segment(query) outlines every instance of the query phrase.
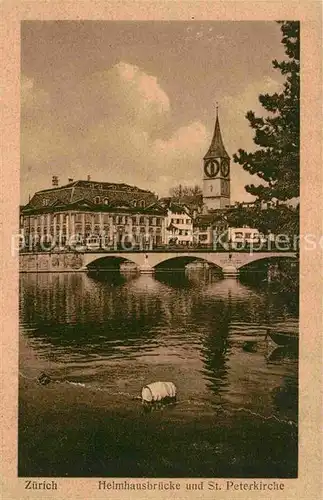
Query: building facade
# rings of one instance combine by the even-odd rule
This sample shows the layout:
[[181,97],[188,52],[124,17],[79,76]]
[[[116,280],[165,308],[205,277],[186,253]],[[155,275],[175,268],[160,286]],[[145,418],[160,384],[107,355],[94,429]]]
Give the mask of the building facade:
[[22,238],[25,248],[30,250],[63,248],[76,246],[81,247],[85,245],[87,249],[96,248],[117,248],[121,246],[127,247],[143,245],[144,248],[151,248],[165,243],[165,220],[166,212],[164,208],[160,206],[154,193],[124,184],[118,184],[79,180],[60,187],[57,186],[35,193],[27,205],[22,208],[20,214],[20,225]]
[[208,214],[202,214],[196,217],[194,221],[194,232],[196,243],[199,247],[203,247],[215,249],[220,248],[221,242],[224,243],[228,241],[229,236],[228,232],[229,226],[226,215],[225,210],[219,210]]
[[172,245],[191,246],[193,242],[193,221],[188,209],[185,205],[182,205],[171,202],[167,207],[166,224],[166,245]]
[[230,158],[224,147],[219,124],[218,111],[217,113],[215,127],[213,137],[209,148],[203,159],[203,202],[206,212],[220,209],[224,209],[230,206]]

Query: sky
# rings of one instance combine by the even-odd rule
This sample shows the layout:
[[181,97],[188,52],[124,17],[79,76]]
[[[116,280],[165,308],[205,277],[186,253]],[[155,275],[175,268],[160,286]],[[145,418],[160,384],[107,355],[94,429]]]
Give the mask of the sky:
[[[121,182],[152,190],[159,196],[167,196],[171,187],[178,185],[202,185],[203,165],[202,159],[208,149],[214,129],[216,102],[218,102],[220,123],[224,144],[230,157],[240,148],[254,151],[253,134],[245,115],[248,110],[254,110],[258,116],[267,116],[258,100],[259,93],[273,93],[282,89],[282,75],[272,67],[272,59],[285,59],[279,25],[273,22],[169,21],[143,22],[101,21],[23,21],[21,29],[21,202],[25,204],[35,191],[51,187],[51,176],[57,175],[62,186],[70,179],[86,179],[89,174],[92,180],[110,182]],[[252,200],[243,187],[250,182],[258,184],[260,179],[250,175],[231,160],[231,202]]]

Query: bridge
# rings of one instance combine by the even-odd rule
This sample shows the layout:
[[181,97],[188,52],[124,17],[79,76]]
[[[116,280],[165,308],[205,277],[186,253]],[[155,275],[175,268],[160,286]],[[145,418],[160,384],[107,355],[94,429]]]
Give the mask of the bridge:
[[229,251],[224,252],[211,250],[171,250],[163,251],[154,250],[150,251],[131,251],[102,253],[90,252],[84,254],[83,267],[84,270],[93,269],[99,270],[108,267],[112,258],[116,265],[127,262],[134,264],[141,272],[146,273],[153,272],[159,269],[166,268],[183,267],[190,263],[195,261],[204,262],[219,269],[225,275],[238,275],[240,269],[257,261],[271,261],[283,258],[296,259],[296,252],[286,251]]
[[166,268],[183,267],[194,261],[204,262],[219,269],[225,275],[238,275],[241,269],[257,261],[274,261],[278,259],[296,259],[297,255],[295,251],[249,251],[245,249],[241,251],[221,251],[209,249],[185,249],[141,250],[121,251],[115,250],[105,251],[101,250],[93,251],[70,251],[66,249],[61,251],[55,250],[48,252],[20,252],[20,271],[25,272],[69,272],[95,270],[99,271],[113,267],[117,268],[124,263],[131,263],[143,273],[152,273],[156,270]]

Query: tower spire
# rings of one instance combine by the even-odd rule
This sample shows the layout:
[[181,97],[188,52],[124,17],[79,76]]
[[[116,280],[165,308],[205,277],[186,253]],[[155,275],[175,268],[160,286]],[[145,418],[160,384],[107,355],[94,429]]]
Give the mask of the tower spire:
[[216,104],[216,119],[214,132],[210,147],[209,148],[207,153],[204,157],[204,159],[219,158],[229,158],[229,156],[225,149],[222,138],[219,121],[218,110],[219,106],[217,101]]

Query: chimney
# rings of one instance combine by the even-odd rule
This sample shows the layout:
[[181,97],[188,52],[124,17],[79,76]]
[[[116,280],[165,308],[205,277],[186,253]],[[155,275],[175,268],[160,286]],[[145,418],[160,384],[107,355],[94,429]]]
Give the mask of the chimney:
[[91,181],[91,177],[89,174],[87,177],[87,181]]
[[52,187],[57,187],[58,185],[58,177],[56,176],[52,176]]
[[68,183],[71,183],[75,180],[73,178],[68,178]]

